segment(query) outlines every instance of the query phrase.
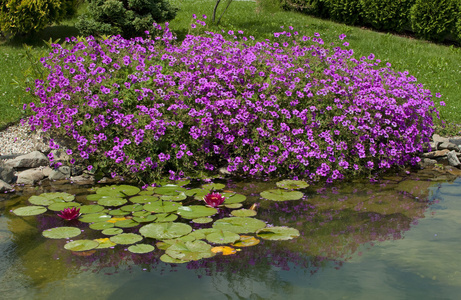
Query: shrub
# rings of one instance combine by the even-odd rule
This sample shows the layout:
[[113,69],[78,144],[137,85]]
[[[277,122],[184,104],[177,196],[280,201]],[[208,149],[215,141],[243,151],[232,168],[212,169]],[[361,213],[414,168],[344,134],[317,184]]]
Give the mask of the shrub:
[[448,34],[454,32],[454,27],[456,22],[457,10],[457,0],[442,0],[438,1],[428,0],[416,0],[416,4],[412,7],[410,12],[411,16],[411,24],[414,32],[419,36],[426,39],[437,41],[441,41],[446,38]]
[[302,11],[308,14],[320,17],[328,17],[329,13],[327,8],[327,4],[328,0],[277,0],[281,2],[283,8],[288,9],[293,9]]
[[115,35],[119,34],[126,37],[142,36],[147,29],[151,26],[153,22],[164,22],[172,19],[175,17],[177,9],[172,7],[166,0],[90,0],[86,14],[80,17],[76,25],[83,35],[91,35],[95,36],[108,35]]
[[[213,171],[225,166],[230,173],[244,175],[272,175],[297,176],[330,182],[336,179],[383,170],[419,161],[416,154],[423,151],[432,136],[434,105],[431,94],[406,73],[394,72],[389,65],[385,67],[372,55],[355,60],[345,42],[343,47],[327,48],[318,33],[313,37],[300,36],[291,28],[274,33],[275,41],[255,42],[239,33],[231,31],[223,35],[207,31],[202,35],[189,35],[178,44],[167,26],[161,37],[124,39],[118,35],[98,42],[91,37],[84,40],[71,39],[68,49],[55,44],[52,53],[40,60],[50,72],[46,80],[37,80],[33,92],[38,101],[30,106],[35,115],[28,119],[30,126],[71,138],[73,155],[96,169],[139,178],[145,182],[169,172],[172,178],[198,171]],[[191,27],[205,26],[204,22],[197,20]],[[52,141],[51,148],[60,147]]]
[[457,12],[458,12],[455,25],[455,30],[454,32],[456,36],[459,43],[461,44],[461,1],[458,1],[458,8]]
[[412,7],[416,0],[360,0],[362,8],[363,23],[379,30],[383,30],[401,32],[406,29],[410,29],[410,8]]
[[333,20],[350,25],[361,24],[362,22],[361,18],[362,12],[361,4],[359,0],[328,0],[326,1],[329,14],[330,18]]
[[77,0],[0,0],[0,30],[13,35],[24,34],[29,34],[38,31],[55,22],[58,22],[62,20],[66,17],[72,16],[76,12]]

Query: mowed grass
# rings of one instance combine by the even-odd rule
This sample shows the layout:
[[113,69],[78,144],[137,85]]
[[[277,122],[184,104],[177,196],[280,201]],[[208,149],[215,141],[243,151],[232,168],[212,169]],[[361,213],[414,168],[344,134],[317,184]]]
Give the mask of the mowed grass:
[[[372,31],[365,28],[358,28],[311,17],[297,12],[289,11],[283,11],[274,7],[267,7],[262,9],[253,1],[243,1],[233,0],[218,26],[211,24],[211,17],[216,0],[171,0],[170,2],[180,9],[175,19],[170,22],[170,28],[177,34],[179,39],[183,39],[187,33],[194,33],[190,29],[193,13],[198,16],[207,15],[208,30],[214,31],[243,30],[246,36],[253,36],[258,40],[273,39],[273,32],[280,31],[280,26],[293,26],[301,35],[312,35],[317,31],[327,43],[333,42],[338,43],[337,37],[343,33],[347,35],[346,40],[354,50],[356,57],[367,56],[372,53],[384,63],[389,61],[396,71],[407,71],[434,93],[442,93],[442,99],[434,98],[434,102],[445,101],[446,107],[438,106],[442,119],[448,123],[461,124],[461,48],[452,46],[439,45],[417,39]],[[24,58],[25,52],[23,48],[9,45],[0,45],[0,55],[2,66],[0,70],[0,109],[6,113],[0,114],[0,127],[22,117],[22,104],[30,100],[19,89],[10,84],[14,77],[22,78],[21,72],[29,67],[28,62]],[[41,39],[49,40],[50,36],[53,40],[66,34],[71,35],[77,34],[71,20],[61,27],[51,27],[37,37],[32,43],[40,50],[38,46]],[[216,17],[219,17],[227,2],[222,0]],[[459,133],[452,130],[448,134],[454,134]]]

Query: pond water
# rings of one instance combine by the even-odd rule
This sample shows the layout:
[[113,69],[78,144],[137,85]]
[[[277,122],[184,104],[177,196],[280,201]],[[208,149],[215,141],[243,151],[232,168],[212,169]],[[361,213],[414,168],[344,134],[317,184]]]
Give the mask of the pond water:
[[103,249],[90,252],[73,252],[63,249],[64,241],[47,239],[40,234],[43,230],[56,226],[57,218],[49,216],[18,217],[11,213],[12,209],[26,205],[29,196],[49,191],[65,191],[77,195],[77,201],[89,193],[88,188],[71,185],[42,187],[33,192],[7,196],[0,204],[0,293],[3,299],[286,299],[458,299],[461,292],[461,178],[440,182],[394,177],[375,184],[354,182],[331,188],[308,188],[302,191],[307,195],[299,201],[275,202],[261,199],[259,192],[275,187],[275,182],[230,181],[225,188],[247,195],[244,207],[257,203],[257,217],[270,225],[295,227],[302,235],[289,241],[262,240],[258,245],[242,248],[234,255],[217,255],[211,258],[179,264],[163,263],[159,258],[164,251],[159,250],[146,254],[134,254],[127,251],[126,246],[118,245],[113,249]]

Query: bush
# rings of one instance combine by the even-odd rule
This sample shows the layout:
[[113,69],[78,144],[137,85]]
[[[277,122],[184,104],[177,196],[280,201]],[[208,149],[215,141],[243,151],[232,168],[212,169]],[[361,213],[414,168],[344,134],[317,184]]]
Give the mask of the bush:
[[458,11],[457,4],[458,0],[441,0],[437,1],[429,0],[416,0],[415,4],[411,9],[411,24],[414,32],[420,37],[435,41],[443,41],[449,34],[454,32],[454,27],[456,22],[457,12]]
[[13,35],[24,34],[29,34],[38,31],[55,22],[59,22],[65,18],[73,15],[76,12],[77,0],[0,0],[0,30]]
[[328,0],[277,0],[281,2],[283,8],[288,9],[300,10],[308,14],[313,15],[319,17],[328,17],[329,14],[326,3],[327,5]]
[[410,8],[412,7],[416,0],[360,0],[362,7],[363,22],[378,30],[384,30],[388,31],[401,32],[406,29],[410,29]]
[[[225,36],[207,31],[204,35],[188,35],[180,45],[166,27],[162,37],[126,40],[118,36],[97,42],[92,37],[79,41],[73,37],[68,49],[56,44],[50,55],[40,60],[50,73],[46,80],[37,80],[33,92],[38,101],[30,106],[34,114],[28,121],[33,128],[53,131],[53,136],[70,137],[73,154],[91,168],[137,178],[147,183],[167,172],[173,178],[199,171],[214,171],[225,166],[230,173],[241,175],[273,175],[296,176],[331,182],[336,179],[374,172],[419,161],[417,155],[429,144],[433,131],[433,115],[435,111],[431,93],[415,82],[415,78],[380,65],[373,55],[356,59],[352,58],[353,51],[342,47],[326,48],[319,34],[313,37],[299,36],[293,28],[274,33],[275,41],[255,42],[239,33],[229,31]],[[206,25],[198,20],[191,27]],[[51,148],[60,147],[52,141]]]
[[362,24],[362,20],[361,18],[362,12],[362,8],[359,0],[326,0],[330,18],[333,20],[350,25]]
[[157,22],[164,22],[172,19],[175,17],[177,9],[172,7],[166,0],[90,0],[86,14],[80,17],[76,25],[83,35],[91,35],[95,36],[108,35],[121,35],[127,38],[144,35],[144,31],[151,27],[152,23]]
[[458,12],[456,19],[455,28],[454,34],[455,34],[459,43],[461,44],[461,1],[458,1],[458,8],[457,12]]

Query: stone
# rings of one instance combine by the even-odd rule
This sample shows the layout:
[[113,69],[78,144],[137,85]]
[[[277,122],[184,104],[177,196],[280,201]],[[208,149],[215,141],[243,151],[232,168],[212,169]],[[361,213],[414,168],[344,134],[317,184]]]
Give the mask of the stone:
[[10,183],[12,183],[15,176],[14,177],[14,172],[13,168],[7,166],[3,163],[0,163],[0,180],[1,180],[9,184]]
[[218,170],[219,174],[224,175],[228,175],[232,174],[227,170],[227,167],[222,167]]
[[449,138],[449,142],[459,146],[461,146],[461,137],[451,137],[453,138]]
[[422,160],[422,164],[423,168],[428,167],[435,166],[433,165],[437,164],[437,161],[429,158],[425,158]]
[[2,180],[0,180],[0,192],[8,191],[9,190],[13,189],[13,187],[6,182]]
[[41,180],[45,177],[41,169],[39,168],[35,168],[33,169],[29,169],[18,173],[17,184],[20,184],[31,185]]
[[71,170],[70,167],[66,166],[61,166],[56,170],[52,170],[48,176],[49,180],[59,180],[69,178],[71,174]]
[[423,156],[425,158],[434,158],[446,156],[448,152],[451,152],[447,149],[443,149],[445,150],[434,151],[426,153],[423,153],[422,157]]
[[35,151],[28,154],[20,156],[14,159],[6,161],[5,165],[10,167],[13,168],[34,168],[42,166],[45,166],[49,165],[49,161],[47,157],[42,153],[38,151]]
[[63,150],[59,149],[56,149],[51,151],[52,155],[53,153],[54,162],[67,162],[70,160],[70,156]]
[[438,149],[442,149],[441,150],[445,149],[458,151],[459,149],[459,147],[455,144],[448,142],[442,142],[442,143],[438,145]]
[[458,167],[460,164],[460,162],[457,156],[456,157],[456,152],[453,150],[447,154],[448,164],[451,166]]
[[434,142],[438,142],[442,143],[445,142],[449,142],[449,139],[444,137],[439,136],[441,135],[435,134],[432,137],[432,138]]
[[44,176],[46,177],[50,177],[49,176],[53,170],[51,167],[48,166],[40,169],[42,170]]
[[437,146],[438,146],[439,143],[435,142],[430,142],[429,145],[431,149],[431,151],[439,150]]
[[93,184],[95,180],[93,176],[88,174],[84,174],[77,176],[73,176],[70,178],[71,182],[71,183],[75,183],[80,185]]

